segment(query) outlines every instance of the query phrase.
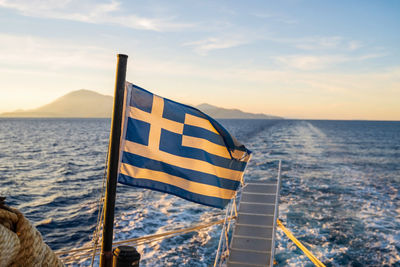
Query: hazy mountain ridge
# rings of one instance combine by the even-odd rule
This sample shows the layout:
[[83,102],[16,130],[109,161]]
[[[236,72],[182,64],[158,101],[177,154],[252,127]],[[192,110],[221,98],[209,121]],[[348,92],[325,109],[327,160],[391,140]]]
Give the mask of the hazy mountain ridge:
[[81,90],[73,91],[61,97],[50,103],[36,109],[4,113],[0,116],[7,117],[40,117],[59,118],[63,117],[68,118],[106,118],[111,117],[113,101],[113,97],[105,95],[103,95],[93,91],[83,89]]
[[222,119],[282,119],[281,117],[263,114],[261,113],[250,113],[244,112],[238,109],[228,109],[215,106],[208,104],[204,103],[195,107],[212,117]]
[[[61,97],[50,103],[38,108],[30,110],[17,110],[17,111],[0,114],[3,117],[27,117],[66,118],[110,118],[111,116],[113,103],[113,97],[105,95],[103,95],[93,91],[83,89],[81,90],[73,91]],[[249,113],[236,109],[226,109],[207,104],[202,104],[195,107],[212,117],[222,119],[232,118],[245,119],[280,119],[280,117],[263,114],[257,114]]]

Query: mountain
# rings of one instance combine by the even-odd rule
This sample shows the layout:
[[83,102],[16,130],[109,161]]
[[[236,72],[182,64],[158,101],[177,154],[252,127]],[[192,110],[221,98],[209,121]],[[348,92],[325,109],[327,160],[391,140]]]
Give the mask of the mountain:
[[113,102],[113,97],[105,95],[103,95],[93,91],[83,89],[81,90],[74,91],[63,96],[48,104],[33,110],[19,110],[14,112],[4,113],[0,116],[7,117],[54,117],[85,118],[107,118],[111,117]]
[[[112,113],[113,97],[105,95],[103,95],[93,91],[83,89],[68,93],[52,102],[36,109],[28,110],[17,110],[17,111],[0,114],[3,117],[36,117],[59,118],[110,118]],[[207,104],[202,104],[195,107],[214,118],[226,119],[227,118],[254,119],[281,119],[279,117],[262,114],[247,113],[236,109],[226,109]]]
[[223,119],[282,119],[281,117],[269,115],[258,113],[257,114],[244,112],[238,109],[229,109],[217,107],[209,104],[202,104],[195,107],[197,108],[210,116],[214,118]]

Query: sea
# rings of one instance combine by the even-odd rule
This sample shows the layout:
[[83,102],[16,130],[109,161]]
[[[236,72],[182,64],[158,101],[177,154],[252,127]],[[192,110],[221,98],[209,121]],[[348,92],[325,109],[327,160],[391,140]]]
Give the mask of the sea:
[[[400,266],[400,122],[380,121],[261,120],[220,120],[224,126],[254,153],[245,174],[245,180],[266,180],[277,176],[277,160],[282,160],[279,218],[288,229],[318,258],[327,266]],[[97,222],[109,137],[110,119],[13,119],[1,118],[0,123],[0,196],[5,196],[7,204],[22,211],[41,233],[45,242],[55,251],[64,251],[90,245]],[[223,218],[226,211],[189,202],[174,196],[150,190],[118,185],[115,215],[114,240],[118,241],[195,225]],[[222,226],[217,225],[209,228],[138,246],[141,257],[141,266],[213,266]],[[311,262],[281,231],[277,229],[275,262],[277,266],[314,266]],[[87,258],[75,260],[67,266],[89,266],[91,261]]]

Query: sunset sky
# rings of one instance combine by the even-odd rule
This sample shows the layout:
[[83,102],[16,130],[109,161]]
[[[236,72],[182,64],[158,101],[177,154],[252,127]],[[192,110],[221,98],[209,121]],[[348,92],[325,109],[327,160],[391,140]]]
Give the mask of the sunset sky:
[[129,55],[127,80],[162,96],[193,105],[207,103],[228,108],[236,108],[251,112],[259,112],[291,118],[336,119],[400,120],[400,1],[302,1],[298,0],[264,1],[124,1],[51,0],[47,1],[23,0],[0,0],[0,112],[36,108],[72,91],[84,88],[108,95],[113,93],[117,52]]

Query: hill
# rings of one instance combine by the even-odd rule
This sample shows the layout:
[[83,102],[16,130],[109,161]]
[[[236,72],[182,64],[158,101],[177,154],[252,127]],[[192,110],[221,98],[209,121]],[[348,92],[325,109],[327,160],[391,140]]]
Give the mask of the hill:
[[[59,118],[110,118],[112,113],[113,97],[105,95],[103,95],[93,91],[82,89],[67,94],[44,106],[30,110],[19,110],[1,114],[2,117],[36,117]],[[207,104],[202,104],[195,107],[214,118],[223,119],[233,118],[242,119],[280,119],[280,117],[272,116],[264,114],[257,114],[249,113],[236,109],[226,109]]]
[[33,110],[22,110],[0,114],[4,117],[51,117],[86,118],[107,118],[111,117],[113,101],[113,97],[105,95],[103,95],[93,91],[82,89],[83,90],[74,91],[63,96],[48,104]]
[[218,107],[208,104],[202,104],[195,107],[197,108],[210,116],[214,118],[225,119],[282,119],[281,117],[263,114],[259,113],[257,114],[244,112],[238,109],[227,109]]

